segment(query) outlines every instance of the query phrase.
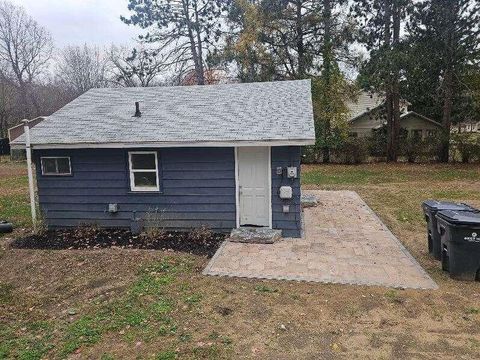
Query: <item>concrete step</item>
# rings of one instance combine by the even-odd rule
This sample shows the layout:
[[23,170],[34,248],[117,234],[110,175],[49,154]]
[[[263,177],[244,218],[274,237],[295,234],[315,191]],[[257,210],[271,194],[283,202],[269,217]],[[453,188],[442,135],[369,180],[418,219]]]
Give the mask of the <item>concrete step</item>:
[[233,229],[228,240],[233,242],[252,243],[267,244],[271,244],[281,239],[282,235],[282,231],[280,230],[271,229],[266,227],[240,227],[242,228]]
[[314,207],[318,205],[318,200],[316,196],[312,194],[302,194],[301,197],[301,202],[302,208],[305,208]]

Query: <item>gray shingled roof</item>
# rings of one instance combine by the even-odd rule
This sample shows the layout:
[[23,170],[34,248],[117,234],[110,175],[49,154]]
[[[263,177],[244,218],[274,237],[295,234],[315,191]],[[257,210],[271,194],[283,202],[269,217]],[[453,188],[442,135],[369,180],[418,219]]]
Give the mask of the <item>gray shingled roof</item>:
[[[311,94],[311,85],[309,80],[201,86],[134,88],[114,88],[92,89],[68,104],[31,130],[32,145],[79,144],[104,144],[175,143],[259,141],[313,142],[315,138]],[[141,118],[134,117],[136,101],[140,102]],[[13,142],[13,145],[26,142],[23,136]]]

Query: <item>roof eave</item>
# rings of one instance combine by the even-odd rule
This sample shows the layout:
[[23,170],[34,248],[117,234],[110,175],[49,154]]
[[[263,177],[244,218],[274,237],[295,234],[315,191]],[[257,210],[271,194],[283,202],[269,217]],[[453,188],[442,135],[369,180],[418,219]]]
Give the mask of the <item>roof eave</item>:
[[435,125],[439,127],[442,127],[442,124],[439,123],[432,119],[427,117],[427,116],[420,114],[414,111],[410,111],[406,113],[405,113],[400,116],[400,118],[404,118],[410,116],[418,116],[418,117],[423,119],[424,120],[434,124]]
[[[126,142],[86,143],[71,143],[31,144],[32,148],[37,149],[73,149],[118,148],[157,148],[180,147],[231,147],[254,146],[300,146],[315,145],[315,138],[309,138],[311,139],[259,140],[214,141],[171,142],[144,142],[130,143]],[[23,143],[14,143],[10,145],[12,149],[23,149],[26,145]]]

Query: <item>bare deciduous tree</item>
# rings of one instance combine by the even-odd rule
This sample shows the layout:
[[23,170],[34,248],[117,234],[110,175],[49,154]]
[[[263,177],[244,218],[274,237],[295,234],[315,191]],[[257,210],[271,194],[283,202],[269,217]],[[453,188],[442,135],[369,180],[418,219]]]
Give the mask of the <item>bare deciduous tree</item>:
[[141,50],[134,49],[132,50],[125,47],[120,47],[112,46],[109,53],[109,64],[110,79],[116,86],[133,87],[146,87],[160,84],[159,76],[165,69],[166,65],[162,58],[154,50],[139,49]]
[[105,87],[107,82],[106,77],[106,60],[97,47],[90,47],[86,44],[83,46],[67,46],[61,53],[57,67],[57,82],[73,96],[78,96],[92,88]]
[[16,95],[16,90],[11,81],[5,75],[4,69],[0,65],[0,138],[7,137],[7,130],[9,126],[9,121],[11,121],[12,113],[14,112]]
[[32,18],[27,14],[23,8],[6,1],[0,1],[0,61],[4,64],[6,71],[6,76],[14,80],[15,84],[18,88],[21,97],[22,107],[22,113],[24,117],[30,117],[32,113],[30,105],[33,105],[34,111],[39,116],[40,107],[34,95],[32,88],[33,84],[47,67],[52,54],[53,47],[52,38],[46,29],[41,26]]

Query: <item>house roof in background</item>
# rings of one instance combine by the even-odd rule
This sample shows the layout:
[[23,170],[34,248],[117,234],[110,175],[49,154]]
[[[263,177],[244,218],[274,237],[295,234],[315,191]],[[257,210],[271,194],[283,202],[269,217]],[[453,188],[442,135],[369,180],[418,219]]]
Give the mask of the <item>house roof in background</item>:
[[[221,144],[271,142],[278,144],[282,143],[294,145],[313,144],[315,137],[310,80],[200,86],[133,88],[107,88],[90,90],[50,116],[44,121],[33,128],[31,132],[31,142],[34,147],[115,147],[134,145],[166,146],[186,144],[204,146]],[[136,101],[140,103],[141,117],[134,117]],[[12,142],[14,146],[25,143],[24,135]]]
[[[12,127],[8,129],[9,141],[10,142],[11,142],[21,136],[24,132],[24,124],[22,121],[22,123]],[[46,116],[40,116],[28,121],[29,128],[32,128],[47,118]]]
[[[383,94],[365,91],[361,91],[355,100],[347,102],[347,107],[349,111],[348,118],[349,121],[353,121],[357,119],[363,115],[369,113],[383,105],[385,101],[385,97]],[[411,105],[407,100],[401,99],[400,102],[401,107]]]
[[[429,122],[439,127],[442,127],[442,125],[434,120],[413,111],[410,111],[400,115],[400,121],[401,121],[409,117],[415,117],[427,122]],[[385,122],[384,120],[382,123],[374,127],[374,129],[378,129],[387,124],[386,120]]]
[[442,127],[442,124],[439,123],[434,120],[423,115],[413,111],[409,111],[409,112],[403,114],[399,117],[402,119],[409,117],[416,117],[431,123],[439,127]]
[[366,113],[367,113],[383,104],[386,98],[381,94],[364,91],[361,91],[358,96],[354,101],[350,101],[346,104],[349,111],[349,115],[348,116],[349,120],[352,120]]

